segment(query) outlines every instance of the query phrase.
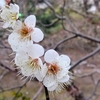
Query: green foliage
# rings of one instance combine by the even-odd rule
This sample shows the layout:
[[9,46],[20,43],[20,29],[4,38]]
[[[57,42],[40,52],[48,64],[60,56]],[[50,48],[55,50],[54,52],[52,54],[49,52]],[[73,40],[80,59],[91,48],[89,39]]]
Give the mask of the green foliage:
[[30,100],[30,98],[27,98],[25,95],[24,97],[23,95],[22,100]]
[[7,100],[5,99],[7,98],[4,97],[0,98],[0,100]]
[[23,95],[20,91],[16,96],[16,92],[15,94],[17,99],[18,98],[22,97],[22,95]]
[[16,95],[16,91],[14,94],[14,97],[15,95],[18,100],[20,98],[22,100],[30,100],[30,98],[25,96],[24,94],[20,92]]
[[[38,21],[41,21],[43,24],[48,25],[52,23],[56,20],[56,17],[55,16],[49,8],[48,8],[44,10],[38,10],[36,16]],[[40,25],[40,22],[38,25],[43,31],[44,29],[44,33],[55,33],[61,29],[62,27],[61,28],[61,24],[62,23],[58,22],[49,27],[45,28],[44,26]],[[57,11],[58,12],[60,12],[58,8]]]

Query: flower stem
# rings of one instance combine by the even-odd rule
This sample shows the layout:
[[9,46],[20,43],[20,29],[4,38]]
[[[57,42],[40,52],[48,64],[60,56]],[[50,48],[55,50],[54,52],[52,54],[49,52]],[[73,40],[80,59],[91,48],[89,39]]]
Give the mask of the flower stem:
[[11,0],[11,3],[14,4],[14,2],[15,1]]
[[50,100],[48,91],[46,87],[44,85],[45,92],[46,100]]

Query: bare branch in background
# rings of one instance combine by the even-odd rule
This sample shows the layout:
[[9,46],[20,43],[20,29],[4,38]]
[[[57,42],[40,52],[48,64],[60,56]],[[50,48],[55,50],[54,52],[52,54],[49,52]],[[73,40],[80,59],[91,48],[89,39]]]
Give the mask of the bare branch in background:
[[43,90],[43,86],[41,86],[32,99],[32,100],[36,100],[38,96],[39,96],[41,91]]
[[78,61],[74,64],[72,66],[70,70],[71,70],[77,66],[83,61],[86,60],[94,55],[100,51],[100,45],[99,47],[94,50],[94,51],[89,54],[88,54],[84,57]]

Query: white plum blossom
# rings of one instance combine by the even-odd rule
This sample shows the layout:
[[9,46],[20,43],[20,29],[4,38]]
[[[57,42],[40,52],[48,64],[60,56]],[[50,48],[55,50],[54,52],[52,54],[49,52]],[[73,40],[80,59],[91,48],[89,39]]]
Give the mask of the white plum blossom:
[[[62,88],[63,86],[62,84],[64,83],[65,85],[69,82],[70,78],[69,74],[70,64],[70,58],[66,55],[60,55],[59,57],[59,55],[55,50],[51,49],[49,50],[45,53],[44,58],[46,62],[44,65],[45,70],[44,71],[44,75],[45,73],[44,77],[45,75],[43,82],[43,83],[47,88],[49,91],[53,91],[56,90],[56,92],[58,87]],[[60,90],[59,88],[58,92]]]
[[88,0],[87,3],[89,5],[94,5],[95,4],[94,0]]
[[97,12],[97,7],[94,5],[90,7],[87,11],[87,12],[95,14],[96,10]]
[[27,50],[28,47],[32,45],[33,41],[35,42],[39,42],[43,40],[44,35],[42,31],[38,28],[35,28],[36,20],[35,16],[33,15],[28,16],[25,20],[24,23],[19,20],[17,21],[13,28],[14,28],[13,33],[10,34],[8,38],[8,41],[11,46],[11,49],[12,47],[13,51],[18,52],[23,49],[26,48],[25,50]]
[[13,27],[15,23],[19,16],[19,6],[16,4],[12,4],[5,6],[2,10],[2,11],[0,15],[1,18],[4,22],[3,28]]
[[27,38],[30,40],[34,41],[35,42],[39,42],[43,40],[44,35],[42,31],[38,28],[35,27],[36,21],[36,17],[33,15],[31,15],[27,17],[24,22],[22,22],[19,20],[18,20],[13,28],[15,33],[18,33],[21,37],[22,38],[24,39]]
[[31,41],[29,41],[22,39],[18,33],[11,33],[8,38],[8,42],[11,46],[11,47],[14,52],[18,52],[22,51],[27,52],[27,49],[31,47],[33,45],[33,41],[29,40]]
[[43,66],[42,59],[41,61],[40,57],[43,56],[44,52],[44,48],[38,44],[33,44],[32,48],[29,48],[29,52],[28,53],[24,52],[22,52],[16,53],[15,59],[15,63],[18,67],[20,70],[20,74],[21,72],[23,76],[32,77],[34,78],[35,77],[40,81],[42,81],[43,77],[40,75],[42,75],[41,72]]

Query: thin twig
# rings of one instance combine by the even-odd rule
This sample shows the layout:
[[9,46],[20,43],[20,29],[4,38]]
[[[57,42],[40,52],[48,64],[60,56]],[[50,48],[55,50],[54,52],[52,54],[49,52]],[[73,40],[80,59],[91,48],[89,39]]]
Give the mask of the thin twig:
[[58,49],[56,48],[63,43],[76,37],[78,36],[74,35],[69,37],[68,37],[58,42],[54,48],[54,49]]
[[37,23],[39,23],[43,26],[47,28],[51,27],[55,24],[60,21],[59,19],[55,19],[55,21],[53,21],[53,22],[49,24],[45,24],[40,21],[37,21]]
[[21,86],[19,88],[17,92],[12,100],[16,100],[17,95],[18,95],[21,90],[29,80],[28,78],[25,83]]
[[32,100],[36,100],[38,96],[43,89],[43,84],[36,93],[32,99]]
[[92,52],[88,54],[84,57],[81,58],[83,59],[78,60],[75,64],[74,63],[70,69],[71,71],[73,69],[83,61],[86,60],[94,55],[100,51],[100,46],[98,47]]
[[96,85],[95,86],[95,87],[92,93],[86,100],[91,100],[91,99],[96,92],[98,86],[100,82],[100,80],[98,80]]

